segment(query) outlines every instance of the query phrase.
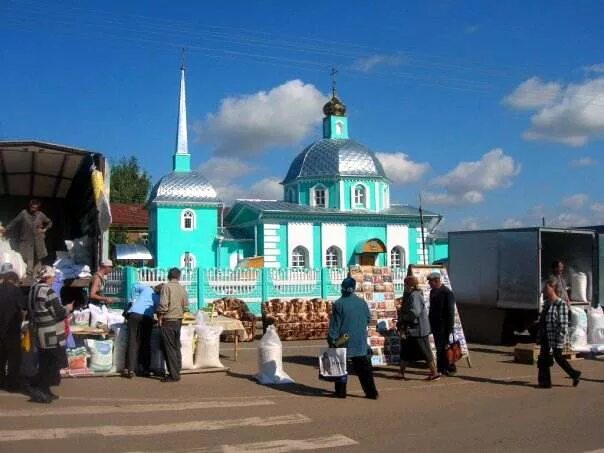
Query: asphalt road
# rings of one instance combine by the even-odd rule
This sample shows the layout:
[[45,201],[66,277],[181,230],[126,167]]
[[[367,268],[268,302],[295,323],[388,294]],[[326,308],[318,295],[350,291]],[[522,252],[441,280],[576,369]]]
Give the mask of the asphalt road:
[[0,451],[88,452],[113,451],[241,452],[258,451],[282,452],[307,450],[326,451],[448,451],[507,451],[589,452],[604,448],[604,359],[572,362],[586,377],[576,389],[556,366],[553,373],[554,389],[535,389],[536,367],[512,363],[511,349],[475,346],[471,351],[472,369],[461,363],[458,376],[424,383],[425,368],[410,368],[408,381],[400,382],[394,369],[375,370],[381,399],[374,401],[363,398],[356,377],[350,377],[349,396],[346,400],[331,399],[331,384],[317,380],[316,359],[321,342],[287,342],[284,351],[284,368],[298,384],[272,387],[258,385],[249,378],[257,371],[255,344],[245,343],[238,362],[231,361],[231,345],[222,344],[223,364],[232,368],[230,373],[186,375],[180,383],[165,384],[152,379],[92,378],[65,379],[57,392],[62,398],[52,405],[39,405],[28,402],[26,397],[0,392]]

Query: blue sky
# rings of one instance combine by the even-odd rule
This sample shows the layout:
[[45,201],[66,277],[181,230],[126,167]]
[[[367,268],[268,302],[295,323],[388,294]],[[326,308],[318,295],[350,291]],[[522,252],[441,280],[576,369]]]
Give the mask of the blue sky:
[[414,205],[422,192],[425,208],[445,214],[443,229],[536,225],[545,217],[548,224],[563,226],[604,223],[604,191],[602,187],[604,120],[604,4],[600,1],[495,2],[487,1],[274,2],[270,1],[193,2],[109,1],[100,2],[6,0],[0,3],[0,140],[42,140],[99,151],[114,161],[124,156],[136,155],[155,181],[169,171],[175,143],[180,47],[187,48],[187,92],[190,146],[194,164],[207,173],[222,197],[278,197],[278,181],[285,176],[289,163],[304,146],[320,136],[321,107],[330,89],[330,67],[338,67],[338,92],[348,108],[351,136],[379,154],[393,182],[392,199]]

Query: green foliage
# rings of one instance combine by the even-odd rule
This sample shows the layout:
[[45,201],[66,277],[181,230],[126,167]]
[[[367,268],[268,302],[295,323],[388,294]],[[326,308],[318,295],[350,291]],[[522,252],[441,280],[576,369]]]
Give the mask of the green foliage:
[[145,203],[149,194],[151,183],[151,179],[148,173],[140,167],[137,158],[133,156],[128,159],[124,157],[111,170],[111,189],[110,198],[112,202],[121,203]]
[[129,243],[128,236],[126,232],[122,231],[110,231],[109,236],[109,241],[112,246],[116,244],[124,244]]

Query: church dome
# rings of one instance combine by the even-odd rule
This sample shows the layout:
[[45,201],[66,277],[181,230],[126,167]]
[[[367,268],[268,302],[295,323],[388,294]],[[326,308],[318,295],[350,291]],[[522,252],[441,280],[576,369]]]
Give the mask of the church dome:
[[334,92],[331,99],[324,105],[323,109],[323,113],[327,116],[346,116],[346,107]]
[[196,171],[182,172],[175,171],[163,177],[162,177],[152,190],[149,198],[150,203],[169,204],[199,204],[217,202],[217,194],[214,188],[201,173]]
[[326,178],[344,176],[377,177],[387,179],[384,170],[380,162],[372,151],[363,145],[351,139],[336,139],[324,138],[313,143],[303,150],[293,161],[283,182],[285,184],[299,178]]

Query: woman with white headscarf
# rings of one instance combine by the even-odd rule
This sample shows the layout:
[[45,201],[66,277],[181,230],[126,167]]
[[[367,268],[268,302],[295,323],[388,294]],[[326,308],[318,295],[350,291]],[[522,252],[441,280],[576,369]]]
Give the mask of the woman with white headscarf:
[[67,360],[65,348],[66,341],[65,328],[65,320],[72,307],[68,305],[64,307],[52,286],[55,276],[55,270],[49,266],[42,266],[36,274],[36,282],[30,289],[28,304],[29,320],[38,351],[38,373],[31,381],[32,388],[31,395],[32,401],[40,403],[50,403],[59,397],[50,391],[50,387],[60,385],[60,369],[67,367]]

